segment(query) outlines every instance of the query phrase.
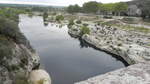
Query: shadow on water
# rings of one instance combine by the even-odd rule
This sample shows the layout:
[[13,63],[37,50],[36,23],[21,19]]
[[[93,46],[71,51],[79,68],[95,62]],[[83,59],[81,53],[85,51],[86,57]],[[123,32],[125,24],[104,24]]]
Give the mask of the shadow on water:
[[82,48],[86,48],[90,47],[96,50],[105,52],[105,53],[109,54],[117,60],[122,62],[126,67],[130,65],[120,56],[109,52],[104,50],[102,50],[96,47],[95,46],[88,43],[81,38],[79,38],[75,37],[68,33],[72,38],[78,39],[80,43],[80,47]]

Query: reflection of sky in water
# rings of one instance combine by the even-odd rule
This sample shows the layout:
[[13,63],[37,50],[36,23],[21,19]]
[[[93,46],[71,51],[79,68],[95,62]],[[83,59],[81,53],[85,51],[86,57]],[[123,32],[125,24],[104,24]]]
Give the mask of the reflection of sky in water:
[[26,16],[23,15],[19,17],[21,17],[21,21],[19,25],[21,29],[21,30],[30,41],[32,46],[34,47],[40,56],[42,64],[43,63],[45,67],[45,68],[50,74],[52,78],[54,84],[73,84],[73,82],[84,80],[90,77],[105,73],[119,68],[124,67],[124,64],[120,61],[113,57],[112,56],[100,51],[94,49],[90,47],[85,47],[81,48],[81,44],[83,46],[84,43],[79,43],[81,42],[77,39],[72,38],[68,35],[67,30],[67,26],[62,27],[64,28],[59,28],[54,25],[52,26],[50,23],[48,26],[44,26],[42,18],[37,16],[30,18]]

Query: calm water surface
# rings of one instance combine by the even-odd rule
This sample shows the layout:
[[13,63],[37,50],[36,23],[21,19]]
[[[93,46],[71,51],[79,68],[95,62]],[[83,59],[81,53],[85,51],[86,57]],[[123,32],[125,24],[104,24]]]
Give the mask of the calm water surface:
[[53,84],[72,84],[75,82],[87,79],[87,78],[106,73],[107,72],[120,68],[125,67],[125,65],[123,61],[119,61],[123,59],[121,59],[106,53],[87,46],[87,44],[77,39],[73,38],[69,35],[67,31],[68,31],[67,26],[62,26],[64,27],[60,28],[55,25],[51,23],[48,24],[48,26],[44,26],[43,22],[43,18],[39,16],[33,16],[32,18],[25,15],[20,15],[20,23],[19,25],[21,30],[25,35],[28,39],[39,55],[41,59],[41,62],[44,67],[49,73],[51,76]]

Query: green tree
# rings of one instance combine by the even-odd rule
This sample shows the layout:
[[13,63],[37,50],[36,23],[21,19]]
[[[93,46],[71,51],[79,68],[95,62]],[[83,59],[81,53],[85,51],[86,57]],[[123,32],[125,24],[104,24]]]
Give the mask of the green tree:
[[137,5],[138,7],[139,8],[140,8],[142,12],[142,16],[144,19],[148,17],[149,19],[150,17],[150,0],[133,0],[133,4]]
[[43,16],[44,21],[46,21],[47,17],[48,19],[48,14],[49,13],[45,12],[44,11]]
[[127,4],[123,2],[118,2],[120,3],[116,3],[114,9],[115,12],[118,13],[119,17],[121,13],[121,12],[125,12],[127,10],[128,6]]
[[90,30],[87,26],[83,26],[82,25],[80,34],[81,36],[85,34],[90,34]]
[[101,12],[102,12],[107,15],[110,11],[111,13],[114,12],[115,8],[115,3],[109,3],[107,4],[101,4],[99,8],[100,8]]
[[57,15],[56,17],[56,21],[59,21],[64,20],[64,16],[61,15]]
[[73,13],[71,14],[76,13],[77,13],[81,11],[81,7],[76,4],[77,5],[71,5],[67,7],[67,12],[69,13]]
[[99,9],[99,3],[95,1],[91,1],[83,4],[83,8],[84,12],[89,13],[96,13]]

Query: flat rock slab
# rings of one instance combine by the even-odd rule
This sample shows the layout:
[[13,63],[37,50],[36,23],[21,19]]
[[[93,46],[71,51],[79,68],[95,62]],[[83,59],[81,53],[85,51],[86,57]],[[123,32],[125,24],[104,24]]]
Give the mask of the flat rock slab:
[[91,78],[87,80],[80,82],[74,84],[150,84],[150,62],[142,62],[144,63],[140,63],[133,65],[132,65],[128,67],[124,68],[114,71],[106,73],[106,74]]

